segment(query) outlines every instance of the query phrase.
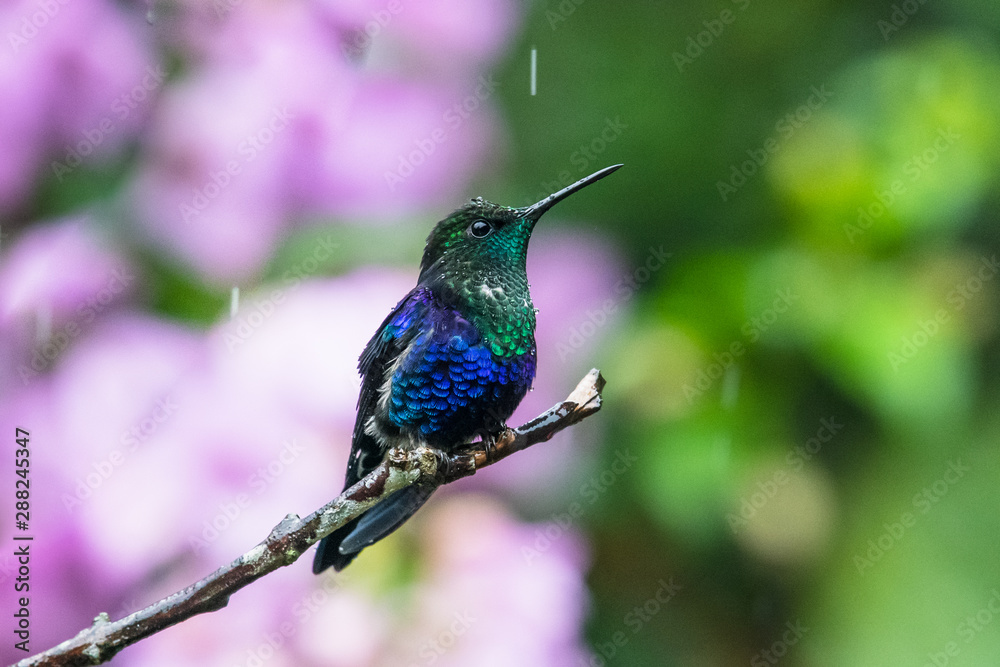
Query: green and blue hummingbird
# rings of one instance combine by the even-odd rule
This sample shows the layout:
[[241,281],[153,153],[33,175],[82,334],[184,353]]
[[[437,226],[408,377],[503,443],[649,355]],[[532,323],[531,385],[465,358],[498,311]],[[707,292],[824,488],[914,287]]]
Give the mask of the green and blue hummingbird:
[[[359,366],[362,382],[344,488],[348,489],[379,465],[389,448],[427,445],[446,452],[468,445],[476,435],[497,435],[532,385],[536,370],[535,315],[526,274],[527,245],[537,220],[554,204],[619,169],[621,164],[607,167],[525,208],[511,208],[476,198],[435,225],[426,243],[417,284],[391,311],[360,355]],[[431,494],[436,486],[417,484],[401,490],[320,541],[312,569],[317,574],[331,566],[341,571],[366,547],[388,535],[413,515]]]

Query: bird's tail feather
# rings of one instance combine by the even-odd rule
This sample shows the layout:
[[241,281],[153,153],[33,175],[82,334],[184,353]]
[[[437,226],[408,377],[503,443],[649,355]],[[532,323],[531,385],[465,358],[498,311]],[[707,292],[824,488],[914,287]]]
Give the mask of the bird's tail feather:
[[364,514],[335,531],[321,541],[314,560],[313,570],[316,575],[331,566],[337,571],[344,569],[357,555],[360,551],[385,537],[398,528],[424,504],[436,488],[434,485],[414,484],[396,492]]

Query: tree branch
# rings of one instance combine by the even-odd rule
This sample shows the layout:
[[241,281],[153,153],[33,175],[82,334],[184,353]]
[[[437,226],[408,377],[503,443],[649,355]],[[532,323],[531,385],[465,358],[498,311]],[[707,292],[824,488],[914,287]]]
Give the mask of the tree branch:
[[109,660],[125,647],[196,615],[221,609],[227,605],[232,594],[272,571],[295,562],[310,546],[402,488],[421,480],[443,485],[470,475],[532,445],[548,440],[556,433],[597,412],[601,406],[601,394],[605,381],[595,368],[584,377],[567,399],[517,429],[506,429],[493,444],[485,449],[471,448],[448,454],[426,447],[410,450],[392,449],[377,468],[337,498],[304,519],[290,513],[273,529],[265,540],[228,565],[220,568],[200,581],[118,621],[111,622],[104,611],[96,617],[92,626],[49,650],[18,662],[17,667],[98,665]]

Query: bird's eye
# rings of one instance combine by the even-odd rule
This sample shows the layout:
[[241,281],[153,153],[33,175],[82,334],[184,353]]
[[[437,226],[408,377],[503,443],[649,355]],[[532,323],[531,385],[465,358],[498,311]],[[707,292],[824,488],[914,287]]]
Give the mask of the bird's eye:
[[480,219],[473,222],[469,227],[469,231],[474,238],[484,238],[490,234],[493,229],[491,224],[484,220]]

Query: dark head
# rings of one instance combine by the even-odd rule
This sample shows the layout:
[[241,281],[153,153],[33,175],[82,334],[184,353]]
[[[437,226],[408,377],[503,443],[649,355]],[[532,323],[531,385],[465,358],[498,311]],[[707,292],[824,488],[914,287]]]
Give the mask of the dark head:
[[437,224],[428,238],[421,264],[420,284],[434,283],[461,275],[467,278],[471,274],[503,268],[524,272],[528,242],[537,220],[555,204],[580,189],[605,177],[623,165],[619,164],[602,169],[528,207],[514,208],[498,205],[480,198],[474,199]]

